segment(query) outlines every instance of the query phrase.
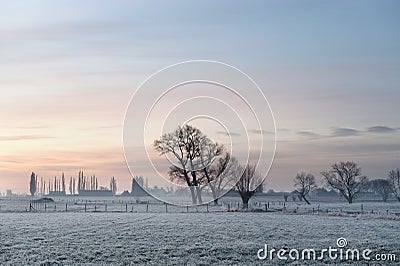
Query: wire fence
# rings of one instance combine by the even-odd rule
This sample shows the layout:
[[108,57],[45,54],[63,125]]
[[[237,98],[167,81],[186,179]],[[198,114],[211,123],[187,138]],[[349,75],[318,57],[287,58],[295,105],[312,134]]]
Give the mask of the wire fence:
[[333,216],[357,216],[361,215],[365,216],[376,217],[384,216],[391,217],[400,217],[400,203],[392,203],[388,204],[376,203],[361,203],[357,204],[329,203],[313,204],[309,205],[305,204],[275,200],[269,201],[261,201],[253,200],[248,204],[247,208],[243,208],[243,203],[237,199],[229,201],[225,200],[220,200],[217,205],[214,202],[193,206],[188,202],[182,201],[180,205],[174,205],[152,200],[114,199],[81,199],[59,198],[58,199],[45,201],[41,200],[7,200],[9,201],[0,200],[0,213],[11,212],[50,213],[62,212],[81,213],[111,213],[115,212],[126,213],[189,213],[230,212],[246,211],[257,212],[280,212],[290,214],[327,214]]

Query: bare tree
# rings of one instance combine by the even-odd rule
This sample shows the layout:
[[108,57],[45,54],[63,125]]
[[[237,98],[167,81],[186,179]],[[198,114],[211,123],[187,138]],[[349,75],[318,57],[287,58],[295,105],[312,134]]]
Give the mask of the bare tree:
[[179,182],[185,182],[190,189],[191,194],[193,203],[197,203],[197,199],[194,188],[194,182],[190,179],[188,171],[189,171],[187,164],[188,160],[188,157],[185,153],[185,138],[184,129],[179,127],[177,130],[171,133],[165,134],[158,140],[155,140],[153,144],[154,148],[162,155],[165,155],[170,153],[173,154],[176,159],[179,163],[179,167],[174,165],[170,167],[169,175],[172,181],[176,180]]
[[155,140],[153,144],[154,148],[162,155],[172,154],[174,159],[176,160],[176,164],[171,166],[169,172],[170,179],[179,183],[184,183],[189,187],[193,204],[202,203],[201,191],[201,187],[210,182],[204,172],[204,163],[210,162],[214,161],[214,157],[220,155],[219,145],[214,143],[196,127],[190,125],[186,125],[179,128],[172,133],[164,134],[159,140]]
[[260,176],[256,171],[256,166],[254,165],[248,164],[244,167],[238,164],[233,172],[237,181],[235,185],[235,190],[238,191],[241,197],[243,205],[243,208],[248,208],[248,203],[250,199],[255,193],[260,185],[262,185],[262,180]]
[[214,183],[210,183],[218,177],[212,174],[209,167],[213,162],[217,156],[219,156],[224,148],[216,143],[213,143],[209,138],[205,137],[204,137],[200,139],[199,159],[198,160],[200,163],[202,169],[200,170],[200,174],[203,174],[203,178],[207,179],[207,184],[211,190],[214,201],[218,200],[217,199]]
[[40,182],[41,186],[40,184],[40,193],[43,197],[44,193],[44,182],[43,177],[41,177]]
[[81,175],[81,171],[79,171],[78,178],[78,186],[77,189],[79,195],[80,193],[80,192],[82,189],[82,182]]
[[33,172],[32,172],[30,180],[30,193],[32,196],[35,195],[37,188],[37,175]]
[[201,143],[200,156],[199,155],[200,164],[202,168],[199,172],[200,176],[202,176],[201,180],[206,179],[206,187],[210,188],[213,198],[215,204],[218,204],[218,200],[222,192],[225,188],[232,180],[228,172],[229,164],[231,157],[229,153],[225,151],[225,147],[223,145],[213,142],[207,138],[203,138]]
[[322,174],[328,186],[337,191],[351,204],[360,192],[364,189],[367,182],[367,178],[361,175],[361,168],[359,168],[355,162],[341,162],[333,164],[330,171],[324,171],[320,174]]
[[294,185],[298,194],[300,199],[304,199],[304,200],[307,204],[311,204],[310,203],[306,197],[309,193],[311,191],[317,188],[315,177],[311,174],[307,174],[304,172],[299,172],[301,173],[297,173],[296,177],[294,179]]
[[73,193],[73,179],[71,175],[69,185],[69,192],[71,196]]
[[218,202],[218,199],[222,196],[222,192],[228,187],[232,187],[234,184],[234,180],[230,173],[230,169],[232,165],[231,162],[231,158],[230,154],[226,152],[222,156],[218,158],[211,164],[206,168],[204,172],[210,176],[206,179],[210,182],[208,183],[213,193],[214,202],[217,206]]
[[110,181],[110,190],[112,191],[113,195],[116,195],[117,190],[117,186],[115,177],[113,176]]
[[383,179],[375,179],[369,181],[369,188],[374,192],[382,196],[382,200],[385,202],[387,201],[388,197],[392,191],[392,188],[390,183],[389,180]]
[[399,202],[400,200],[400,169],[398,168],[395,170],[391,170],[389,173],[389,183],[390,181],[392,191]]
[[65,179],[64,173],[62,173],[62,177],[61,184],[62,182],[61,186],[61,190],[64,194],[66,190]]

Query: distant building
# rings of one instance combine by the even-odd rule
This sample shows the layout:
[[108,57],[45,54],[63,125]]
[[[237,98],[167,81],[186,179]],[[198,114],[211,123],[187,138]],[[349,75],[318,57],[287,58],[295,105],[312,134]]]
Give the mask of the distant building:
[[132,181],[132,190],[130,194],[135,197],[139,197],[152,196],[148,193],[147,193],[137,181],[138,180],[134,179]]
[[122,194],[121,192],[121,196],[124,197],[130,196],[130,194],[128,190],[124,190]]
[[12,191],[11,189],[7,189],[6,192],[6,197],[10,197],[13,196]]
[[79,196],[94,196],[98,197],[109,196],[114,196],[114,195],[112,190],[107,190],[103,189],[101,190],[80,190],[79,192]]
[[49,191],[48,196],[66,196],[66,195],[65,191]]

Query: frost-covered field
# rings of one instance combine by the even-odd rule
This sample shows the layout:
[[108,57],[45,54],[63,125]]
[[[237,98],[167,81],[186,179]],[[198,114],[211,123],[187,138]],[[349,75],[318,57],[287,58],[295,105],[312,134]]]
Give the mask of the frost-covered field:
[[[0,265],[25,265],[29,264],[46,265],[74,265],[78,264],[97,265],[144,265],[285,265],[305,265],[338,264],[340,261],[295,261],[283,262],[276,259],[272,262],[267,260],[261,261],[257,259],[257,251],[266,244],[276,248],[297,249],[313,248],[320,250],[329,246],[336,247],[336,239],[343,236],[348,242],[348,247],[362,249],[369,248],[375,253],[395,253],[398,261],[389,265],[400,264],[400,221],[362,217],[339,217],[317,214],[286,214],[281,212],[267,213],[217,212],[182,213],[178,212],[141,213],[81,212],[60,212],[22,213],[0,212]],[[366,266],[366,261],[357,264]],[[386,265],[380,263],[370,265]]]

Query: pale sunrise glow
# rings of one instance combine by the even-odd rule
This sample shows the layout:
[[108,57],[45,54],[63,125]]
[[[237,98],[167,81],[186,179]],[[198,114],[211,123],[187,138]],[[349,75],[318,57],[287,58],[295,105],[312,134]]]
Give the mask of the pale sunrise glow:
[[[27,193],[29,176],[32,171],[47,180],[64,172],[67,177],[76,176],[80,170],[98,176],[101,184],[107,186],[111,176],[117,177],[119,193],[130,188],[131,178],[123,153],[122,129],[125,112],[133,92],[148,76],[169,65],[192,59],[210,59],[228,63],[246,72],[258,83],[274,111],[277,129],[277,151],[275,161],[265,185],[266,189],[291,190],[293,177],[301,169],[314,173],[320,183],[320,172],[339,160],[355,160],[362,168],[364,174],[372,178],[385,177],[388,171],[399,166],[400,157],[399,76],[400,67],[398,1],[373,2],[369,1],[317,2],[310,8],[308,0],[292,6],[285,2],[277,1],[234,2],[226,1],[214,3],[211,8],[200,2],[126,2],[117,6],[112,2],[92,2],[70,1],[62,3],[48,2],[11,1],[3,4],[0,10],[0,92],[0,192],[10,189],[17,193]],[[165,164],[165,160],[153,151],[153,159]],[[155,110],[153,121],[162,121],[162,115]],[[218,136],[217,126],[208,134]],[[233,138],[244,134],[233,130]],[[178,7],[180,12],[163,12]],[[138,156],[138,163],[146,159]]]

